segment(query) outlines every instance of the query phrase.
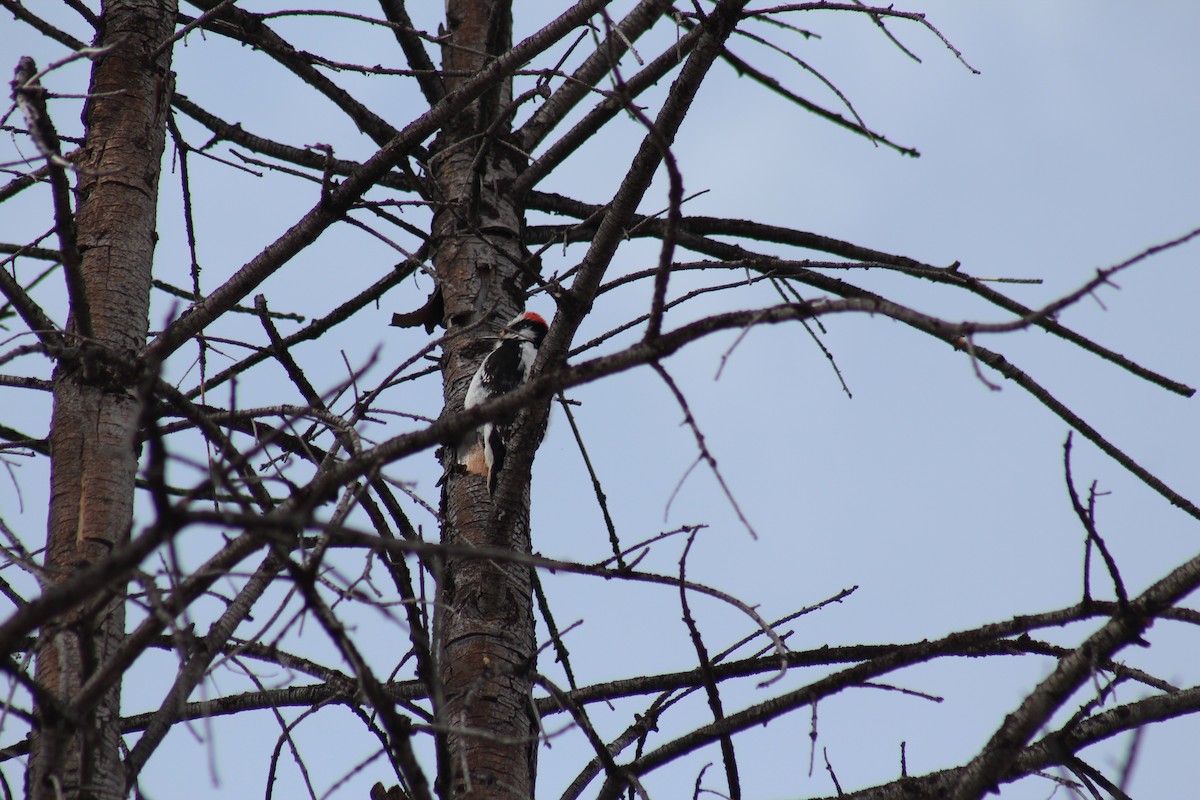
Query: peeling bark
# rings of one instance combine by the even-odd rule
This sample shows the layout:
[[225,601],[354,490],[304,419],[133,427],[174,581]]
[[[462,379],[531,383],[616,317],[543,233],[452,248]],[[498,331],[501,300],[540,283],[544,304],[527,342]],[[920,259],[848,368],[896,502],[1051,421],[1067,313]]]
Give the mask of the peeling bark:
[[[68,321],[67,346],[60,352],[54,377],[51,452],[51,492],[46,559],[47,580],[55,583],[101,560],[129,539],[137,461],[135,438],[141,411],[138,375],[131,362],[146,340],[152,263],[156,232],[156,204],[170,90],[170,50],[153,58],[154,51],[171,33],[175,20],[175,2],[151,0],[111,0],[104,5],[100,45],[112,49],[94,62],[88,102],[84,108],[85,144],[75,161],[78,172],[76,195],[78,245],[94,340],[81,342],[77,307]],[[93,603],[83,604],[41,631],[37,645],[37,680],[47,694],[39,704],[43,725],[34,732],[26,795],[36,798],[122,798],[126,787],[119,749],[119,684],[91,708],[74,708],[71,699],[118,645],[124,635],[124,585],[98,587]],[[130,368],[113,367],[123,360]]]

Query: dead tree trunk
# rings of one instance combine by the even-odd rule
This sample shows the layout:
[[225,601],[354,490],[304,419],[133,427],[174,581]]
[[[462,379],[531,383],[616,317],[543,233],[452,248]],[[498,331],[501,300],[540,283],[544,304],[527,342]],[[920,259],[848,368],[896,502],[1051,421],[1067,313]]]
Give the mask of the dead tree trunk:
[[[102,559],[128,539],[132,522],[140,380],[133,362],[146,340],[159,174],[170,91],[170,47],[157,51],[173,31],[176,13],[174,0],[109,0],[103,4],[100,47],[112,48],[96,59],[84,114],[85,144],[75,161],[78,172],[76,236],[79,259],[75,265],[63,258],[69,281],[79,278],[83,288],[74,290],[67,334],[54,374],[51,449],[51,498],[46,556],[47,581],[59,581]],[[74,708],[72,699],[124,635],[124,586],[114,584],[41,631],[37,646],[37,681],[47,694],[39,704],[40,727],[34,734],[26,795],[35,798],[122,798],[127,794],[119,749],[119,684],[90,708]]]
[[[439,631],[439,673],[444,696],[438,719],[449,728],[442,774],[449,772],[450,787],[440,786],[442,797],[500,798],[533,797],[536,727],[531,712],[530,689],[535,647],[530,575],[526,567],[477,559],[448,559],[442,566]],[[506,78],[445,127],[433,149],[430,165],[439,204],[433,228],[435,247],[433,258],[443,297],[448,338],[443,350],[444,394],[448,410],[459,410],[472,373],[492,345],[488,338],[523,308],[528,254],[522,244],[523,216],[510,188],[522,163],[517,149],[508,146],[513,84]],[[509,486],[492,500],[481,477],[468,475],[449,463],[442,502],[442,539],[446,544],[501,547],[529,552],[529,486]],[[511,46],[511,10],[506,0],[451,0],[447,4],[447,36],[442,55],[448,92]]]

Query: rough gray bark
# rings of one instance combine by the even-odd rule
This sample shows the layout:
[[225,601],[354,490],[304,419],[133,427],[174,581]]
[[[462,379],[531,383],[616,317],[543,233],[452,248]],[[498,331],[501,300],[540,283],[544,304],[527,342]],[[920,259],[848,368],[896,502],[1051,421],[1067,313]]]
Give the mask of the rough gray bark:
[[[526,566],[478,559],[449,558],[444,562],[441,586],[438,661],[445,702],[438,715],[450,731],[446,738],[450,786],[441,788],[444,797],[532,797],[537,728],[531,712],[530,690],[535,646],[530,573]],[[466,385],[491,343],[487,338],[522,308],[527,279],[521,265],[530,256],[522,245],[523,215],[510,189],[521,165],[517,152],[503,143],[510,135],[511,80],[505,78],[444,128],[431,153],[431,170],[440,207],[433,225],[433,259],[444,301],[444,319],[449,336],[443,350],[443,385],[447,411],[461,410]],[[502,488],[493,502],[481,477],[466,474],[450,463],[444,486],[442,542],[452,545],[491,546],[526,552],[530,550],[528,486]],[[491,60],[511,47],[511,10],[507,1],[453,0],[447,4],[447,42],[443,50],[446,89],[451,91]]]
[[[131,362],[146,339],[159,174],[170,89],[170,48],[155,56],[156,48],[170,36],[175,20],[175,2],[151,0],[111,0],[104,4],[100,46],[112,48],[95,61],[84,117],[87,141],[75,161],[78,172],[76,196],[78,251],[90,318],[82,321],[79,302],[73,304],[66,347],[60,352],[54,378],[54,405],[51,434],[51,492],[46,559],[47,580],[55,583],[102,559],[129,539],[137,461],[135,438],[141,412],[138,375]],[[62,714],[48,712],[49,698],[40,704],[42,726],[34,736],[26,795],[36,798],[123,798],[126,786],[118,748],[120,685],[107,692],[93,708],[73,708],[71,699],[119,643],[124,633],[124,586],[114,585],[90,604],[81,605],[41,631],[37,645],[37,679]],[[94,339],[73,335],[91,329]]]

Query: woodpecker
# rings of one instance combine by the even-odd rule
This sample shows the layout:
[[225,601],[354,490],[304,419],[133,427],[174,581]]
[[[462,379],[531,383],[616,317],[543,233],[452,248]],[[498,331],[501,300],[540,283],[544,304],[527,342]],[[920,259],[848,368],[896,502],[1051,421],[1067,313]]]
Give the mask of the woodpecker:
[[[480,365],[470,382],[463,406],[468,409],[479,405],[490,399],[510,392],[528,381],[531,369],[548,328],[546,321],[535,312],[525,312],[513,318],[501,332],[493,349]],[[506,454],[509,419],[485,423],[474,433],[470,435],[459,449],[459,463],[465,466],[468,472],[486,477],[489,495],[494,493]]]

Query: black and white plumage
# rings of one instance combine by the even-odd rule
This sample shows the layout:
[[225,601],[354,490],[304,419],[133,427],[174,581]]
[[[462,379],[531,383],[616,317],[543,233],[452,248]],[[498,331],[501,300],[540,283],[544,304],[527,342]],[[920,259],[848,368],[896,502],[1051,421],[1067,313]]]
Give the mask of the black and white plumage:
[[[501,332],[493,349],[480,365],[470,382],[463,406],[469,409],[495,397],[508,393],[527,382],[539,348],[548,330],[547,322],[535,312],[524,312],[513,319]],[[508,419],[483,424],[459,449],[459,463],[464,465],[468,472],[485,476],[489,493],[494,492],[507,453]]]

